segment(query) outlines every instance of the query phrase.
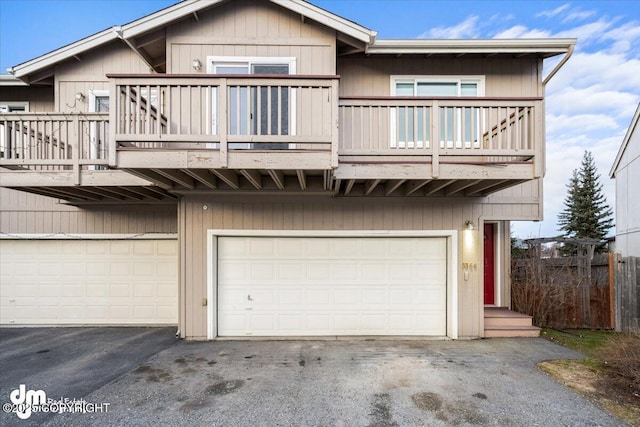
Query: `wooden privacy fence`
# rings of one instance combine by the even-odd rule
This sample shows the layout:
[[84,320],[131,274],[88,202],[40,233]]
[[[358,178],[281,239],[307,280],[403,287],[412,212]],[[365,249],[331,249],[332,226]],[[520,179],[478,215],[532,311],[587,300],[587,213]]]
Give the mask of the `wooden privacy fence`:
[[616,330],[618,331],[640,335],[640,257],[626,257],[624,258],[618,258],[614,265],[615,275],[615,298]]
[[614,299],[611,275],[613,260],[613,254],[594,255],[588,274],[579,273],[580,266],[577,257],[514,259],[512,269],[512,301],[514,310],[533,316],[535,325],[556,328],[573,328],[610,329],[614,328]]

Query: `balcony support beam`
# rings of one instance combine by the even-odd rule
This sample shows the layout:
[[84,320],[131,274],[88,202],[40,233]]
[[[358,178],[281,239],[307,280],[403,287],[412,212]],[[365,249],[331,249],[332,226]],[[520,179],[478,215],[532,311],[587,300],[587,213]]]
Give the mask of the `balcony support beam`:
[[388,180],[386,184],[385,185],[385,195],[389,195],[405,183],[406,180],[402,179],[398,180]]
[[195,183],[193,178],[183,172],[179,170],[152,169],[152,171],[169,179],[187,188],[191,189],[195,189]]
[[238,176],[235,172],[231,170],[219,169],[213,169],[210,171],[214,174],[227,185],[234,189],[239,189],[239,181]]
[[262,176],[258,170],[248,170],[244,169],[239,171],[241,175],[245,177],[255,188],[259,190],[263,188],[262,181]]
[[278,170],[274,170],[270,169],[268,172],[271,178],[279,189],[282,190],[285,188],[284,175],[283,171]]
[[217,179],[215,175],[206,170],[192,169],[183,169],[183,172],[187,174],[204,185],[213,190],[217,189]]
[[425,185],[429,184],[432,180],[428,179],[429,180],[418,180],[420,181],[415,180],[410,182],[405,185],[405,196],[408,196],[414,193],[425,186]]
[[296,173],[301,190],[306,190],[307,186],[306,175],[304,171],[302,170],[296,170]]

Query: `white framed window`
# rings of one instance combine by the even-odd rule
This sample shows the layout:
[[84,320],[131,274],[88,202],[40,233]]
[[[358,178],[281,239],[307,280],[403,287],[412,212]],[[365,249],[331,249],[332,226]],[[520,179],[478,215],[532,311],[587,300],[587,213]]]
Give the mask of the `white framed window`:
[[[230,86],[228,94],[228,122],[227,131],[229,135],[296,135],[296,91],[287,87],[245,86]],[[211,74],[272,74],[289,75],[296,74],[296,57],[207,57],[207,72]],[[216,135],[218,131],[217,114],[218,110],[217,101],[217,88],[214,88],[212,94],[212,132]],[[259,144],[256,148],[265,149],[276,149],[291,148],[290,144]],[[231,143],[229,148],[254,148],[251,143]]]
[[0,101],[0,113],[12,113],[29,112],[29,102],[25,101]]
[[[89,159],[106,159],[108,154],[108,127],[104,123],[92,122],[89,125]],[[108,90],[89,90],[89,112],[94,113],[109,113],[109,94]],[[88,170],[98,170],[103,168],[100,165],[89,165]]]
[[[8,124],[7,128],[0,120],[0,158],[8,158],[12,155],[11,152],[15,147],[20,145],[20,142],[15,140],[22,138],[22,133],[18,131],[18,133],[12,132],[12,126]],[[25,101],[0,101],[0,113],[20,113],[29,112],[29,102]]]
[[[392,96],[424,97],[475,97],[484,96],[485,90],[485,76],[391,76],[391,86],[390,90]],[[421,148],[430,146],[430,136],[431,120],[430,107],[409,106],[391,108],[390,139],[392,148]],[[480,138],[478,125],[481,118],[477,108],[465,107],[439,107],[440,147],[445,148],[456,148],[469,147],[479,144]]]

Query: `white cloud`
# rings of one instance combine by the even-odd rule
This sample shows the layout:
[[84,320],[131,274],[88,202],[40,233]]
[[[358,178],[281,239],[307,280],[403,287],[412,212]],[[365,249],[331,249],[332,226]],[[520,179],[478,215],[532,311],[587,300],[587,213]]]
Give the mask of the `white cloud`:
[[583,11],[579,9],[576,8],[571,11],[565,18],[563,18],[561,22],[566,23],[574,21],[578,21],[587,19],[596,14],[596,12],[592,10],[588,11]]
[[548,85],[548,90],[553,91],[569,87],[585,87],[592,86],[607,90],[626,91],[633,93],[640,93],[640,58],[629,58],[624,54],[599,51],[591,53],[575,53]]
[[615,119],[609,115],[603,114],[581,114],[561,115],[557,116],[552,114],[546,114],[547,132],[550,135],[564,135],[568,133],[610,130],[616,130],[618,125]]
[[521,25],[516,25],[494,35],[493,38],[501,39],[512,38],[546,38],[551,36],[550,32],[545,30],[529,29],[525,26]]
[[630,105],[633,106],[637,101],[637,96],[627,92],[602,89],[592,86],[580,88],[569,86],[554,92],[547,96],[547,114],[559,114],[574,115],[582,113],[596,112],[610,116],[617,116],[620,114],[628,114]]
[[445,39],[477,38],[479,34],[477,27],[479,16],[468,16],[465,20],[454,26],[446,27],[439,26],[431,29],[418,36],[418,38]]
[[540,12],[535,15],[537,17],[542,17],[551,18],[556,16],[569,9],[570,5],[568,3],[551,10],[547,10]]

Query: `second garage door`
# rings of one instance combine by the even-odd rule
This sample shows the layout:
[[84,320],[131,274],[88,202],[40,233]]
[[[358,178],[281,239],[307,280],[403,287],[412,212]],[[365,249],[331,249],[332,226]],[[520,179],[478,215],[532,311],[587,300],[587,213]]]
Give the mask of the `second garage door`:
[[217,293],[218,297],[217,336],[319,336],[342,335],[403,335],[446,336],[447,260],[447,238],[424,237],[218,237],[217,242]]

